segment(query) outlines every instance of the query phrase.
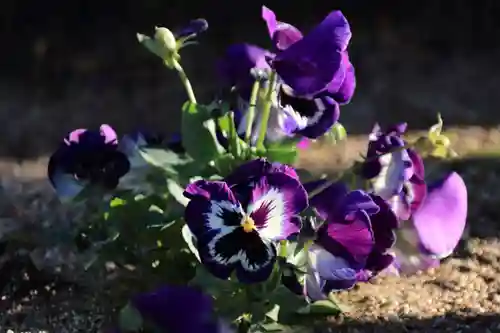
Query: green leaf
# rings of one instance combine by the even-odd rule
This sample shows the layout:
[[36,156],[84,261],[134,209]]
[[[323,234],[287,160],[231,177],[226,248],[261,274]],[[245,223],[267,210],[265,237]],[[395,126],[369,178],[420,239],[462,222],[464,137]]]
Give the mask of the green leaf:
[[182,235],[184,240],[188,246],[189,250],[195,255],[199,262],[200,261],[201,261],[198,250],[194,244],[195,239],[187,224],[185,224],[182,228]]
[[215,166],[219,172],[222,176],[225,176],[229,175],[234,168],[236,164],[236,162],[235,157],[231,154],[226,154],[219,156],[214,162]]
[[189,202],[189,199],[184,196],[184,188],[180,186],[177,182],[172,179],[167,179],[167,187],[169,192],[176,201],[183,206],[186,207]]
[[182,135],[183,145],[190,156],[199,163],[206,163],[213,160],[224,152],[224,148],[218,143],[216,135],[216,128],[214,120],[210,117],[210,113],[206,109],[206,107],[190,102],[186,102],[182,108]]
[[294,164],[298,157],[297,140],[288,140],[282,142],[269,144],[264,155],[271,161],[286,164]]
[[342,312],[338,305],[330,299],[322,300],[317,301],[297,310],[297,313],[305,315],[311,315],[332,316],[337,315]]
[[142,328],[143,324],[143,319],[141,315],[137,309],[130,304],[128,304],[119,312],[119,325],[120,329],[127,332],[132,331],[138,331]]

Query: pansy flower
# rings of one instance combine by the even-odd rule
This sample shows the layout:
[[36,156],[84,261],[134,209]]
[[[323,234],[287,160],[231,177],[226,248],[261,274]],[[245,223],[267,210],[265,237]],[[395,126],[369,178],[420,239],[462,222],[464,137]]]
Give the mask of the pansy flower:
[[383,132],[377,124],[370,134],[366,159],[363,163],[361,172],[361,176],[371,181],[373,192],[389,202],[399,219],[403,220],[407,220],[410,216],[419,206],[425,196],[426,190],[424,179],[424,172],[423,161],[417,153],[411,149],[405,148],[406,143],[401,136],[406,130],[406,124],[404,123],[389,128]]
[[[300,182],[285,171],[276,170],[269,172],[258,169],[256,174],[247,174],[257,164],[250,162],[236,169],[230,179],[241,179],[243,182],[237,181],[237,187],[225,181],[212,181],[200,180],[188,185],[183,195],[190,199],[185,211],[185,219],[190,230],[196,240],[196,245],[201,261],[213,275],[222,279],[228,279],[234,271],[240,281],[248,283],[265,281],[271,273],[276,259],[275,241],[283,240],[298,232],[300,225],[300,218],[296,215],[306,208],[308,204],[307,194]],[[243,183],[246,178],[247,184]]]
[[118,141],[116,133],[109,125],[100,125],[99,130],[78,129],[73,131],[65,138],[56,151],[50,158],[48,165],[48,178],[58,194],[61,198],[66,199],[74,197],[87,185],[94,185],[111,190],[117,187],[121,177],[125,175],[130,169],[130,164],[126,155],[118,149]]
[[229,333],[234,332],[230,328],[221,321],[215,318],[213,312],[213,303],[211,297],[196,289],[184,286],[163,286],[152,292],[142,293],[134,296],[131,301],[131,305],[138,311],[147,323],[153,325],[158,332],[173,333]]
[[[397,218],[381,197],[358,190],[349,192],[345,184],[339,182],[331,185],[311,199],[310,203],[315,209],[317,214],[324,222],[317,231],[317,238],[315,243],[308,251],[309,266],[304,286],[306,295],[313,300],[324,298],[329,292],[351,288],[356,282],[368,280],[389,266],[393,262],[393,257],[388,251],[395,242],[395,235],[394,231],[398,226]],[[305,188],[309,191],[324,185],[325,180],[305,183]]]
[[[254,79],[250,73],[253,67],[265,70],[275,69],[279,77],[273,101],[267,139],[273,141],[297,135],[315,139],[327,132],[339,118],[339,104],[347,103],[353,96],[355,85],[354,68],[350,62],[346,51],[351,35],[349,26],[344,16],[338,11],[332,12],[329,16],[307,35],[303,36],[298,30],[290,25],[276,21],[274,13],[263,6],[263,17],[267,24],[271,35],[276,43],[275,54],[256,46],[247,44],[239,44],[231,46],[222,60],[220,68],[228,83],[236,87],[241,97],[237,111],[244,113],[239,131],[246,129],[246,120],[245,113],[248,107],[251,89]],[[254,128],[259,128],[261,107],[258,103]],[[293,36],[288,38],[288,31]]]
[[467,210],[467,189],[462,177],[453,171],[428,186],[427,195],[421,206],[414,213],[411,220],[404,223],[398,234],[398,240],[393,251],[395,255],[395,262],[390,271],[410,274],[420,270],[438,266],[441,259],[448,257],[456,247],[462,236],[466,224]]

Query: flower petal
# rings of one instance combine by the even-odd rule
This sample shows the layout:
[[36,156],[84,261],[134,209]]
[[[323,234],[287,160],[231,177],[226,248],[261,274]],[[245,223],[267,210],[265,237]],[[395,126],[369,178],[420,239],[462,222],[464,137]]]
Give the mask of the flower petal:
[[363,211],[358,211],[355,216],[355,219],[348,224],[344,223],[336,223],[332,221],[320,228],[318,235],[318,242],[328,251],[334,255],[342,257],[348,260],[352,261],[360,266],[364,266],[369,255],[373,249],[375,244],[374,236],[371,228],[369,216]]
[[100,132],[102,137],[103,135],[104,139],[104,142],[107,144],[118,144],[118,140],[116,132],[114,131],[112,127],[106,124],[102,124],[100,127]]
[[411,161],[406,150],[399,150],[394,152],[382,155],[378,160],[381,166],[380,172],[372,182],[374,193],[380,196],[385,200],[388,200],[402,191],[404,182],[409,178],[409,172],[411,172]]
[[284,50],[299,40],[303,38],[302,32],[292,25],[283,22],[277,21],[275,13],[267,7],[263,6],[262,9],[262,17],[266,23],[270,37],[272,38],[276,48],[279,50]]
[[189,24],[184,27],[180,30],[175,33],[176,39],[190,37],[190,36],[194,36],[198,34],[207,30],[208,28],[208,22],[204,19],[194,19],[189,22]]
[[243,164],[233,171],[234,172],[225,178],[225,182],[230,186],[250,182],[260,178],[266,175],[274,173],[283,173],[293,178],[298,180],[299,177],[294,168],[285,164],[274,162],[270,162],[263,158],[258,158]]
[[174,333],[206,332],[205,328],[210,326],[211,322],[212,308],[212,298],[196,289],[184,286],[164,286],[153,292],[138,294],[132,298],[132,304],[140,313],[145,318],[159,328]]
[[267,62],[266,57],[273,56],[270,52],[257,46],[249,44],[234,44],[227,49],[225,54],[218,64],[219,72],[226,81],[229,86],[236,86],[241,96],[248,101],[250,97],[251,88],[255,80],[251,74],[251,70],[254,68],[265,69],[271,68]]
[[373,231],[375,239],[375,249],[380,252],[384,252],[391,248],[394,245],[396,236],[395,235],[394,230],[398,228],[399,222],[396,216],[388,204],[380,197],[376,195],[371,195],[371,197],[375,203],[380,208],[379,212],[375,214],[370,216],[371,224]]
[[263,177],[255,184],[252,192],[252,196],[247,211],[254,221],[259,234],[265,239],[278,240],[282,240],[299,231],[300,225],[294,217],[306,208],[308,204],[307,193],[299,181],[284,174],[280,173],[274,173]]
[[218,233],[228,233],[241,225],[241,221],[243,217],[243,212],[241,206],[225,182],[200,180],[188,185],[184,193],[187,198],[191,199],[185,210],[185,218],[186,222],[194,236],[198,239],[205,234],[209,234],[213,237]]
[[338,91],[345,77],[345,67],[341,65],[342,61],[342,56],[341,52],[345,51],[351,36],[350,28],[347,21],[340,11],[334,11],[327,16],[324,20],[302,39],[298,41],[276,56],[273,62],[273,66],[285,83],[292,87],[298,96],[310,96],[325,90],[327,86]]
[[78,195],[85,187],[82,183],[76,180],[74,176],[67,174],[60,170],[56,164],[54,157],[51,157],[49,161],[48,172],[48,177],[59,198],[64,201],[68,201],[72,199]]
[[70,145],[72,143],[78,143],[81,135],[86,132],[87,132],[87,129],[77,129],[68,134],[67,138],[64,139],[64,142],[68,145]]
[[440,258],[446,257],[454,250],[462,236],[465,227],[467,214],[467,189],[463,180],[457,173],[453,172],[448,175],[437,182],[429,186],[427,197],[420,208],[413,215],[413,222],[421,243],[424,248],[432,254]]
[[355,190],[350,192],[344,197],[342,205],[342,209],[345,214],[349,214],[360,210],[364,211],[369,215],[377,214],[380,209],[378,205],[374,202],[371,196],[367,193],[363,191],[359,190]]
[[336,102],[342,105],[349,103],[353,96],[356,86],[356,82],[355,71],[354,67],[350,61],[348,56],[347,51],[342,53],[342,64],[345,68],[345,78],[339,88],[335,86],[336,81],[333,81],[333,85],[331,83],[327,89],[329,96],[333,98]]
[[276,257],[276,250],[273,244],[269,241],[262,239],[257,231],[246,232],[243,228],[239,227],[229,232],[222,232],[211,238],[207,235],[197,240],[199,248],[200,257],[202,262],[212,274],[222,279],[227,279],[231,274],[233,270],[236,270],[237,277],[240,282],[249,283],[265,281],[271,274]]
[[[334,214],[336,208],[340,201],[347,195],[348,191],[348,187],[344,183],[340,182],[335,182],[319,193],[310,199],[310,204],[315,210],[320,217],[325,220],[327,219],[329,215]],[[321,186],[323,186],[329,181],[326,179],[310,182],[304,184],[304,187],[309,194]]]

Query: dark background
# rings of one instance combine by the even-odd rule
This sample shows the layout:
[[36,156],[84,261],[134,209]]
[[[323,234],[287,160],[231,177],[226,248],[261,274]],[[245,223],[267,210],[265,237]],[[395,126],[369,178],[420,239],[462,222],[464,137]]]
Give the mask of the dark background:
[[[205,17],[211,28],[199,38],[201,45],[187,48],[182,52],[184,66],[194,84],[199,99],[209,98],[216,85],[212,67],[218,55],[232,42],[250,42],[265,46],[269,44],[266,28],[260,17],[260,1],[218,1],[126,0],[122,1],[46,0],[4,0],[0,6],[0,120],[0,155],[22,158],[48,153],[65,133],[76,127],[95,126],[106,121],[122,132],[142,125],[157,130],[174,131],[179,121],[179,107],[186,97],[175,74],[162,67],[160,60],[146,51],[136,40],[136,31],[151,35],[154,25],[176,28],[193,18]],[[341,9],[351,23],[353,34],[350,48],[351,58],[357,70],[358,86],[353,102],[342,109],[341,119],[350,133],[366,133],[376,120],[385,123],[406,120],[412,129],[426,128],[434,122],[436,113],[441,112],[447,125],[478,125],[488,127],[499,124],[500,88],[500,21],[500,2],[493,0],[475,0],[369,1],[363,0],[311,1],[269,1],[265,4],[276,12],[278,19],[291,23],[305,31],[324,18],[330,10]]]

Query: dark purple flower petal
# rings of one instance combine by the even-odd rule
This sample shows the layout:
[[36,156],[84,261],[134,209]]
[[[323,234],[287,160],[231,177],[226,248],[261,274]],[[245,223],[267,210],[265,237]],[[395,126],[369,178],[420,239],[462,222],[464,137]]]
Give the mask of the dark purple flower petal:
[[97,185],[106,189],[114,189],[118,185],[119,179],[127,173],[130,168],[130,164],[125,154],[118,150],[118,142],[114,130],[108,125],[101,125],[99,131],[82,129],[78,129],[70,133],[63,141],[60,146],[50,158],[48,166],[48,175],[49,179],[58,193],[62,196],[70,197],[77,193],[80,185],[82,188],[88,184]]
[[255,45],[245,44],[234,44],[227,49],[225,54],[219,62],[218,67],[219,71],[223,78],[229,86],[236,86],[241,97],[248,101],[250,97],[251,88],[255,80],[251,74],[252,68],[271,69],[265,57],[271,57],[272,53]]
[[447,257],[454,250],[462,236],[465,227],[467,214],[467,189],[463,180],[458,174],[453,172],[447,175],[442,179],[435,183],[429,186],[427,197],[419,209],[413,215],[413,222],[421,244],[427,251],[439,258]]
[[[314,207],[315,210],[320,217],[325,220],[331,215],[335,213],[335,209],[348,193],[348,187],[344,183],[340,182],[336,182],[329,186],[321,192],[310,199],[310,206]],[[310,182],[304,184],[304,187],[308,193],[310,193],[320,187],[326,185],[324,184],[329,181],[324,179]]]
[[260,178],[269,174],[276,173],[284,173],[290,177],[298,180],[299,178],[294,168],[285,164],[274,162],[270,162],[263,158],[259,158],[248,162],[240,166],[231,174],[225,178],[225,182],[230,186],[241,184],[251,183]]
[[299,231],[300,223],[298,226],[295,216],[305,209],[308,204],[307,193],[299,181],[283,173],[272,173],[263,177],[255,183],[252,192],[252,196],[249,204],[247,213],[251,216],[260,235],[265,239],[278,240],[282,240]]
[[228,232],[221,232],[214,236],[207,234],[197,240],[201,261],[214,276],[223,279],[228,279],[234,270],[239,281],[245,283],[253,283],[265,281],[271,275],[276,258],[276,251],[275,247],[271,241],[261,238],[258,232],[255,230],[249,232],[245,231],[241,226]]
[[280,50],[284,50],[299,40],[303,38],[302,33],[294,26],[284,22],[277,21],[275,13],[267,7],[263,6],[262,9],[262,17],[266,23],[270,37],[271,37],[275,45],[276,49]]
[[370,216],[371,222],[372,227],[375,239],[375,249],[380,252],[384,252],[391,248],[394,244],[395,240],[395,235],[394,230],[399,227],[399,222],[396,216],[388,204],[380,197],[376,195],[371,195],[373,201],[377,204],[380,209],[378,213]]
[[142,316],[160,329],[170,333],[190,333],[194,332],[207,333],[216,333],[216,330],[210,330],[214,325],[212,318],[212,298],[195,289],[184,286],[164,286],[153,292],[138,294],[132,298],[132,303]]
[[349,103],[353,96],[356,86],[356,82],[355,71],[354,67],[350,61],[348,56],[347,51],[342,53],[342,66],[346,67],[344,80],[339,88],[336,85],[336,81],[333,81],[333,84],[330,84],[327,88],[328,95],[334,99],[338,104],[343,105]]
[[180,30],[175,33],[175,35],[177,39],[184,38],[192,36],[196,36],[196,35],[205,31],[208,29],[208,22],[204,19],[195,19],[190,21],[188,25],[184,27]]
[[243,211],[241,206],[225,182],[200,180],[188,185],[184,193],[187,198],[191,199],[185,210],[185,220],[194,236],[199,239],[203,234],[208,233],[212,236],[217,233],[228,233],[240,226],[243,215]]
[[344,215],[344,217],[348,217],[349,215],[361,210],[361,211],[365,211],[368,215],[372,215],[377,214],[380,210],[379,206],[372,200],[372,196],[363,191],[359,190],[355,190],[348,193],[344,198],[342,204],[340,207]]
[[276,57],[273,61],[273,66],[286,84],[292,87],[296,94],[300,96],[308,96],[313,95],[325,90],[327,86],[334,90],[339,90],[346,76],[346,69],[342,64],[342,53],[347,48],[351,35],[349,24],[340,11],[333,11],[317,26],[308,34],[300,40],[296,42],[280,53]]
[[320,137],[330,130],[333,125],[338,121],[340,114],[339,106],[337,102],[330,97],[326,96],[311,98],[298,97],[286,92],[282,88],[280,96],[280,102],[284,107],[289,106],[296,112],[302,116],[307,118],[307,126],[304,128],[297,131],[297,134],[314,139]]

